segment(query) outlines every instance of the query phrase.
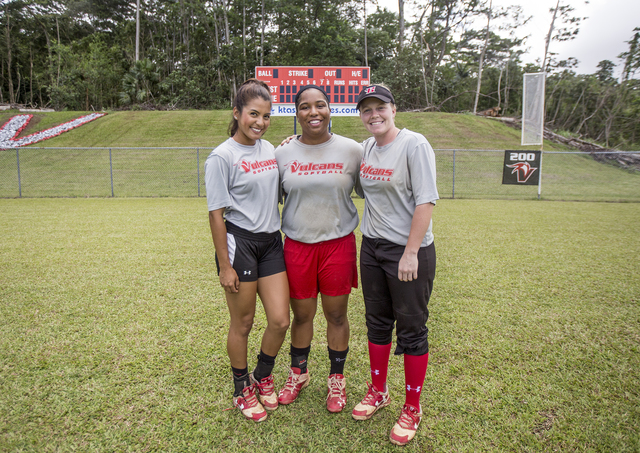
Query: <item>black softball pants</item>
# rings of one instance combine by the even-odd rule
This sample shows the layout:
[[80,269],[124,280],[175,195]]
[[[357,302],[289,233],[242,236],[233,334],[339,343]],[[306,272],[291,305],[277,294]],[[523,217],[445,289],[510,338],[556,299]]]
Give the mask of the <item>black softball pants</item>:
[[418,278],[410,282],[403,282],[398,279],[398,270],[399,262],[404,252],[405,247],[385,240],[363,237],[360,256],[360,271],[366,311],[366,320],[369,341],[375,344],[382,345],[391,343],[394,324],[396,328],[397,344],[394,354],[423,355],[429,351],[427,322],[428,318],[428,303],[432,291],[436,265],[435,247],[433,243],[426,247],[421,247],[418,253]]

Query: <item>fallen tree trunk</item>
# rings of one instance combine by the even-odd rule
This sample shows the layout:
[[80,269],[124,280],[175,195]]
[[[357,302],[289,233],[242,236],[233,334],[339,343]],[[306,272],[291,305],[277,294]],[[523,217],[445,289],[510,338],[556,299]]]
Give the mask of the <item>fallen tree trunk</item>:
[[[615,164],[626,169],[640,171],[640,152],[627,153],[622,151],[615,151],[594,143],[574,137],[565,137],[545,128],[544,131],[544,138],[555,143],[563,144],[577,150],[589,152],[596,161],[606,163]],[[501,117],[490,119],[498,120],[514,128],[520,128],[521,124],[518,118]]]

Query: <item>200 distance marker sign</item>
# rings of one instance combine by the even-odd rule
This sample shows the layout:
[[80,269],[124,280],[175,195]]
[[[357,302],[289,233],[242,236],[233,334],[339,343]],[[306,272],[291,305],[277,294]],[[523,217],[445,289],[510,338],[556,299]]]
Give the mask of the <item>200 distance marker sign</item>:
[[356,101],[361,88],[370,84],[370,71],[368,67],[331,67],[317,66],[311,67],[293,66],[289,67],[281,66],[276,67],[258,66],[255,70],[256,78],[265,82],[270,88],[272,99],[272,116],[295,116],[294,98],[299,89],[305,85],[314,84],[322,87],[330,98],[331,116],[359,116],[356,107]]

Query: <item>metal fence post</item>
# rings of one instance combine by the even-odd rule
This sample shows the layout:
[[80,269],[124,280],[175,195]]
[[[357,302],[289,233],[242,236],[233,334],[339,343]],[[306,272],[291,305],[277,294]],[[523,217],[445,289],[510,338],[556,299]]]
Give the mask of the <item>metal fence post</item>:
[[541,192],[542,172],[542,163],[544,151],[541,148],[540,164],[539,175],[538,192],[537,197],[539,201],[541,197]]
[[197,172],[198,190],[198,197],[202,196],[201,195],[200,182],[200,176],[199,157],[199,148],[197,148]]
[[21,190],[21,180],[20,167],[19,150],[20,149],[16,148],[17,168],[18,181],[19,195],[20,199],[22,197]]
[[456,150],[454,148],[453,153],[453,173],[452,178],[453,176],[452,189],[452,197],[454,200],[455,196],[455,165],[456,161],[455,158],[456,154]]
[[113,176],[112,156],[112,151],[110,147],[109,149],[109,154],[110,166],[110,170],[111,190],[111,196],[114,197],[114,193]]

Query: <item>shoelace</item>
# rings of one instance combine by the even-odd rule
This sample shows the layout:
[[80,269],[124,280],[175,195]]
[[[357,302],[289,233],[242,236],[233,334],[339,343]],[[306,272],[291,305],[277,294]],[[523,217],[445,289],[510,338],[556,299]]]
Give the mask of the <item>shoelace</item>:
[[249,407],[255,407],[258,403],[258,401],[255,394],[255,390],[254,386],[251,386],[248,391],[248,395],[244,397],[244,401],[246,402],[248,408]]
[[263,382],[257,382],[257,385],[261,394],[265,394],[269,395],[275,391],[275,387],[274,382],[272,377],[270,375],[271,379],[266,378],[264,379],[268,379],[267,381]]
[[369,388],[368,392],[363,401],[364,404],[374,406],[377,400],[382,400],[381,394],[374,389],[373,384],[371,384],[367,382],[367,384]]
[[336,376],[333,376],[329,378],[329,389],[331,394],[341,396],[342,392],[345,388],[345,381],[344,379],[340,379]]
[[401,415],[398,421],[398,423],[402,428],[407,429],[415,430],[416,425],[419,423],[419,416],[418,412],[410,408],[405,405],[401,411]]
[[284,390],[288,390],[289,392],[293,392],[296,386],[298,380],[301,375],[297,375],[291,370],[289,370],[289,375],[287,380],[285,384]]

